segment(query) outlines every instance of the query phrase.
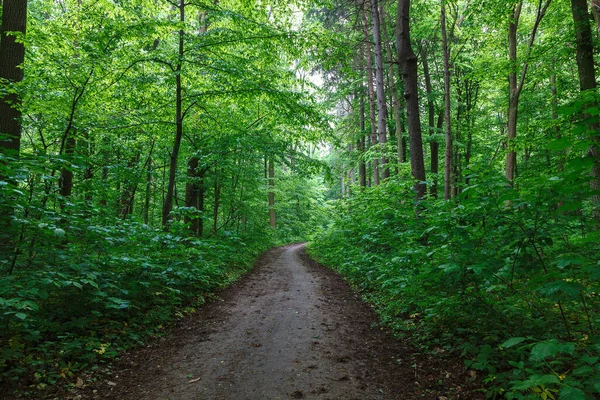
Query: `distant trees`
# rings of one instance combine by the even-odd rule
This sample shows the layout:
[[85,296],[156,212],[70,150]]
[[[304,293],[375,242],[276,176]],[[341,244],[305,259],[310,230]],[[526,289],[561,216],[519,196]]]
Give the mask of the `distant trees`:
[[[470,181],[475,165],[503,172],[507,185],[518,190],[518,177],[539,171],[545,163],[552,170],[565,162],[552,157],[546,146],[552,146],[548,129],[540,121],[554,121],[552,131],[564,131],[564,121],[557,112],[560,106],[575,98],[572,88],[575,81],[565,71],[577,65],[583,90],[595,90],[594,40],[599,40],[590,28],[591,12],[595,10],[593,2],[573,0],[570,7],[550,1],[492,1],[482,8],[467,0],[415,2],[401,0],[392,4],[370,1],[358,4],[346,3],[336,9],[341,18],[329,27],[329,34],[341,36],[345,47],[358,47],[351,64],[344,61],[345,53],[340,51],[340,58],[325,63],[326,76],[336,77],[330,82],[344,82],[352,88],[345,91],[333,90],[331,100],[343,104],[347,112],[341,114],[340,137],[353,146],[344,146],[345,162],[338,165],[342,169],[363,171],[364,175],[344,173],[344,185],[376,186],[388,178],[382,174],[388,169],[394,181],[412,180],[419,199],[425,197],[427,185],[430,197],[437,198],[438,182],[444,182],[444,199],[457,198]],[[573,30],[568,20],[575,20],[575,37],[572,45],[559,39]],[[593,168],[593,191],[598,186],[600,170],[597,166]],[[361,16],[362,24],[347,24],[349,14]],[[410,176],[404,162],[403,153],[410,153]],[[439,151],[444,151],[444,170],[439,169]],[[596,145],[589,147],[591,157],[598,158]],[[404,143],[403,132],[406,126],[408,133],[408,143]],[[538,107],[545,102],[554,102],[552,107]],[[590,118],[587,127],[596,130]],[[393,118],[388,118],[388,110],[393,110]],[[388,36],[388,32],[395,32],[395,37]],[[380,135],[384,126],[387,135]],[[421,135],[426,126],[427,136]],[[425,171],[425,162],[431,166]]]

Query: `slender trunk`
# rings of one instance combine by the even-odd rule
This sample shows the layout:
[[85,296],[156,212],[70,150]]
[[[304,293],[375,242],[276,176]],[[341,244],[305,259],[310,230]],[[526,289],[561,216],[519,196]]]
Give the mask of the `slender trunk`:
[[[189,158],[187,166],[187,179],[185,193],[185,206],[188,211],[184,216],[184,224],[190,224],[189,228],[191,232],[195,234],[197,230],[197,224],[194,223],[198,218],[196,206],[198,193],[198,184],[197,180],[198,172],[198,165],[199,159],[195,155]],[[193,212],[191,217],[188,212]]]
[[218,230],[218,219],[220,200],[220,192],[219,177],[219,173],[218,168],[215,168],[214,187],[214,191],[213,214],[213,234],[217,236]]
[[507,136],[507,146],[508,150],[505,169],[505,176],[508,181],[512,182],[515,176],[516,158],[516,153],[514,147],[514,141],[516,136],[519,94],[517,79],[517,30],[522,4],[520,1],[513,9],[509,23],[509,59],[510,63],[509,84],[509,104],[508,113]]
[[415,181],[415,186],[416,198],[421,199],[426,195],[425,172],[419,110],[418,95],[418,79],[417,58],[412,48],[410,37],[410,20],[409,16],[410,4],[410,0],[399,0],[398,5],[396,27],[396,38],[397,44],[398,60],[402,68],[402,75],[405,86],[405,96],[407,107],[407,113],[410,148],[411,168],[413,177]]
[[137,189],[137,174],[135,170],[140,158],[140,154],[139,152],[130,158],[127,167],[126,178],[123,184],[123,192],[121,196],[121,202],[120,215],[122,219],[126,219],[130,215],[133,213],[133,209],[135,197],[135,193]]
[[[368,31],[368,11],[365,7],[363,14],[364,29],[363,27],[366,46],[366,60],[367,66],[366,70],[367,76],[367,84],[369,99],[370,119],[371,131],[370,138],[371,146],[375,146],[378,142],[377,133],[375,103],[375,94],[373,74],[373,69],[372,65],[373,63],[370,42]],[[373,171],[373,181],[374,185],[379,185],[380,181],[379,176],[379,165],[377,158],[372,159]]]
[[[467,141],[465,151],[465,169],[469,169],[471,157],[472,151],[472,135],[474,124],[475,116],[474,118],[473,112],[476,102],[478,96],[479,84],[467,79],[465,82],[465,89],[467,101]],[[466,174],[465,183],[468,186],[470,183],[470,174]]]
[[435,124],[435,107],[433,99],[433,91],[430,72],[429,68],[427,48],[424,42],[421,51],[421,56],[426,87],[428,112],[428,119],[430,142],[430,170],[433,175],[433,184],[429,187],[430,195],[434,198],[438,197],[437,192],[438,180],[437,175],[439,171],[439,142],[433,137],[436,133]]
[[274,188],[275,187],[274,170],[274,163],[272,158],[269,158],[268,163],[268,183],[269,189],[268,196],[269,218],[269,223],[271,228],[274,229],[276,228],[275,199]]
[[452,162],[453,151],[452,146],[451,116],[450,91],[450,75],[449,54],[446,30],[446,17],[444,0],[442,0],[441,9],[441,24],[442,42],[444,62],[444,85],[445,91],[444,95],[445,107],[445,121],[446,129],[445,136],[446,138],[445,143],[446,147],[445,152],[444,196],[445,200],[449,200],[451,196]]
[[596,33],[599,37],[600,35],[600,0],[590,0],[590,6],[593,17],[595,22]]
[[[72,195],[73,181],[74,175],[72,169],[70,165],[62,167],[59,179],[59,192],[62,197],[69,197]],[[73,160],[75,150],[76,142],[75,138],[71,135],[69,135],[66,140],[65,144],[64,153],[64,158],[69,165]],[[61,202],[61,208],[64,208],[64,198]]]
[[530,33],[527,50],[520,73],[520,77],[517,77],[517,30],[522,7],[522,1],[519,1],[513,8],[509,23],[509,59],[510,63],[509,84],[509,101],[507,131],[507,146],[508,150],[506,162],[505,174],[506,178],[512,185],[516,172],[516,159],[515,142],[517,131],[517,123],[519,99],[523,88],[529,64],[529,58],[535,39],[539,25],[545,14],[552,0],[546,0],[544,3],[540,0],[538,5],[536,18],[532,29]]
[[385,9],[381,3],[380,4],[381,33],[383,37],[383,41],[386,45],[385,49],[388,55],[387,60],[390,65],[388,72],[389,89],[391,92],[392,107],[395,126],[395,133],[397,141],[397,146],[398,162],[401,163],[404,161],[402,156],[403,152],[402,145],[403,147],[403,124],[400,111],[401,109],[401,104],[399,99],[394,70],[392,67],[396,60],[394,59],[391,42],[387,30],[385,20]]
[[372,19],[375,62],[376,92],[378,117],[377,132],[378,139],[382,146],[382,150],[384,154],[380,161],[381,170],[381,179],[389,178],[390,174],[388,160],[385,156],[385,146],[387,142],[386,124],[387,122],[387,108],[384,83],[383,52],[381,42],[381,37],[380,28],[381,18],[379,14],[379,9],[377,0],[371,0],[371,7]]
[[[175,187],[176,176],[178,155],[183,134],[182,96],[182,86],[181,81],[182,65],[182,61],[184,54],[184,31],[182,27],[179,31],[178,61],[175,68],[176,88],[176,112],[175,121],[176,129],[173,147],[170,155],[169,174],[166,197],[165,198],[162,213],[162,224],[164,229],[167,230],[171,218],[170,214],[173,207],[173,198]],[[180,20],[182,24],[185,20],[185,5],[184,0],[180,0],[179,4]]]
[[144,224],[149,225],[150,204],[151,200],[152,180],[152,158],[149,156],[147,169],[146,174],[146,186],[144,203],[143,214],[143,218]]
[[359,101],[360,103],[359,107],[360,119],[360,127],[361,135],[357,142],[357,146],[359,153],[360,158],[359,163],[359,177],[360,185],[363,189],[367,185],[366,176],[367,176],[366,165],[364,158],[365,146],[365,109],[364,98],[361,94]]
[[196,234],[199,238],[203,236],[204,226],[205,197],[205,187],[204,183],[205,179],[205,175],[208,169],[203,169],[200,174],[199,179],[198,185],[197,208],[199,212],[200,216],[196,221],[197,225],[196,230]]

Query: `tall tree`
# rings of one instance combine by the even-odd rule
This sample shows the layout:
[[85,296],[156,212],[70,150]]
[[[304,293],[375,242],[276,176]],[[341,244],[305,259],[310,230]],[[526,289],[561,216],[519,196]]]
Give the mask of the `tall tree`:
[[[0,37],[0,84],[7,87],[6,94],[0,96],[0,154],[2,158],[0,168],[6,165],[7,160],[18,158],[21,146],[21,100],[18,94],[9,87],[13,84],[22,81],[25,72],[21,66],[24,62],[25,50],[23,42],[16,37],[15,33],[24,35],[26,31],[27,11],[27,0],[4,0],[2,4],[2,17]],[[12,212],[9,206],[0,200],[0,254],[9,252],[11,237],[10,215]],[[0,171],[0,181],[9,178]]]
[[445,124],[446,128],[445,137],[445,154],[444,177],[444,197],[446,201],[451,197],[452,175],[452,159],[453,155],[452,148],[451,112],[450,95],[450,60],[447,37],[446,26],[446,14],[444,0],[441,0],[441,27],[443,54],[444,66],[444,82]]
[[[373,37],[375,60],[375,75],[378,118],[377,131],[378,141],[382,146],[384,153],[387,140],[386,126],[387,120],[387,109],[384,82],[383,54],[380,28],[381,20],[379,13],[378,0],[371,0],[371,9],[373,32]],[[384,155],[381,159],[380,166],[382,179],[389,178],[390,174],[387,157]]]
[[[20,82],[23,78],[25,72],[21,66],[24,62],[25,50],[23,41],[18,39],[17,34],[25,35],[26,31],[27,7],[27,0],[4,0],[2,6],[2,17],[0,43],[0,78],[3,84],[9,85]],[[20,148],[21,132],[21,121],[20,98],[13,90],[8,90],[8,93],[0,98],[0,144],[0,149],[5,155],[18,156]]]
[[179,20],[182,26],[179,30],[178,35],[178,55],[176,63],[173,69],[176,81],[176,89],[175,104],[176,108],[175,121],[175,135],[173,145],[170,156],[169,171],[169,175],[165,200],[163,205],[162,216],[162,224],[165,229],[167,228],[170,220],[170,214],[172,210],[177,168],[177,162],[183,134],[182,86],[182,82],[181,78],[184,53],[184,38],[185,34],[183,26],[185,19],[185,4],[184,0],[179,0],[178,8],[179,10]]
[[517,2],[513,7],[509,20],[508,39],[510,68],[509,77],[509,101],[507,130],[508,146],[508,150],[505,167],[505,175],[507,180],[512,183],[515,177],[516,165],[517,160],[516,157],[515,140],[517,135],[517,123],[519,102],[520,96],[524,86],[529,64],[529,59],[540,23],[544,16],[552,0],[547,0],[543,2],[540,0],[537,7],[537,11],[535,21],[530,33],[526,51],[519,77],[517,77],[517,65],[518,27],[522,9],[523,1]]
[[[571,0],[571,7],[573,19],[575,25],[576,39],[576,57],[578,69],[580,91],[592,90],[597,87],[594,60],[594,52],[591,29],[589,23],[589,17],[587,5],[585,0]],[[589,127],[592,132],[593,144],[589,151],[594,160],[594,165],[592,169],[592,179],[590,183],[592,191],[600,191],[600,123],[596,122],[592,122]],[[593,198],[594,206],[600,208],[600,193],[595,193]],[[595,208],[595,216],[600,220],[600,210]]]
[[[371,146],[375,146],[378,142],[376,119],[375,91],[372,54],[371,49],[371,41],[369,37],[369,32],[368,9],[366,6],[363,12],[363,29],[365,41],[365,58],[367,66],[366,65],[367,82],[369,105],[369,112],[371,132],[370,137]],[[373,181],[374,185],[379,185],[380,181],[379,162],[377,158],[373,158],[372,162],[373,168]]]
[[422,43],[421,50],[421,58],[425,82],[427,102],[428,118],[430,153],[430,171],[434,176],[433,183],[429,188],[431,197],[437,198],[437,175],[439,171],[439,144],[434,135],[436,134],[435,119],[436,111],[433,96],[433,90],[429,65],[427,47],[426,43]]
[[402,68],[402,75],[405,86],[405,96],[407,107],[407,115],[409,136],[411,167],[413,177],[416,181],[415,185],[416,197],[419,199],[424,197],[426,192],[425,177],[425,172],[421,128],[419,110],[417,57],[412,48],[410,36],[410,0],[399,0],[398,4],[396,24],[396,37],[398,60]]

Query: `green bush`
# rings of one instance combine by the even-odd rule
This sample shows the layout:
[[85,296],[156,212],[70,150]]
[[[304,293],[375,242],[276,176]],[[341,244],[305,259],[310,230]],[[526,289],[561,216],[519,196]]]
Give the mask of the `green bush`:
[[375,188],[356,189],[353,196],[336,202],[330,216],[333,221],[309,246],[309,251],[325,264],[336,268],[375,305],[384,321],[401,333],[410,334],[415,341],[425,348],[440,348],[463,353],[468,368],[483,371],[489,398],[502,396],[514,399],[539,398],[589,399],[600,394],[600,338],[598,334],[600,302],[600,234],[591,217],[590,206],[583,199],[590,198],[583,178],[577,194],[564,185],[564,177],[522,178],[520,191],[507,187],[504,181],[489,175],[471,177],[472,185],[464,189],[456,202],[427,199],[415,204],[404,200],[412,197],[408,185],[392,181]]

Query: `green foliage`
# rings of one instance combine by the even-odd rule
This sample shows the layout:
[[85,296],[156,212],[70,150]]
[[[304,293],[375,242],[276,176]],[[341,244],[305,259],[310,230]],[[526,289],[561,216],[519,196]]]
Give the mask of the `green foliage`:
[[47,247],[55,245],[53,238],[39,239],[36,248],[55,257],[25,269],[19,268],[13,275],[0,277],[0,378],[22,388],[31,385],[38,389],[57,383],[74,384],[77,376],[84,369],[107,361],[124,349],[141,343],[149,337],[162,334],[169,323],[203,303],[215,289],[231,283],[250,267],[257,254],[269,245],[268,239],[259,241],[233,236],[200,240],[169,234],[132,221],[112,227],[89,225],[85,232],[72,225],[61,238],[73,240],[72,232],[76,231],[78,241],[57,251]]
[[[518,191],[506,186],[504,181],[485,171],[470,176],[470,186],[464,188],[457,202],[426,199],[414,205],[409,184],[392,180],[375,188],[354,188],[352,197],[334,202],[330,215],[331,223],[310,243],[309,251],[327,265],[334,267],[352,282],[379,311],[383,320],[399,332],[408,334],[424,348],[444,348],[461,353],[466,357],[468,369],[482,370],[489,397],[522,398],[589,398],[600,393],[597,383],[600,379],[600,337],[597,332],[600,282],[598,271],[600,234],[592,218],[587,173],[589,167],[584,159],[572,158],[565,171],[520,178]],[[572,186],[563,185],[567,178]]]

